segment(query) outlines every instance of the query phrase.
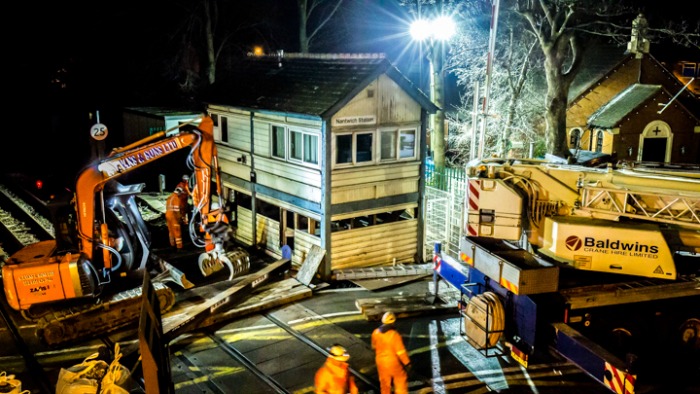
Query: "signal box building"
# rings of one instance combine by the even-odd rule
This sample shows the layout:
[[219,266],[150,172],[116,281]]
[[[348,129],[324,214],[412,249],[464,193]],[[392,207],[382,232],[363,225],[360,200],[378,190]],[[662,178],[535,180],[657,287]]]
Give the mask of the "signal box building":
[[393,65],[381,55],[301,54],[281,54],[277,56],[250,57],[231,69],[228,77],[220,78],[206,96],[207,112],[213,117],[223,185],[237,241],[246,245],[259,247],[274,256],[282,256],[285,244],[291,249],[293,265],[300,266],[315,245],[326,253],[318,272],[328,278],[335,270],[385,266],[404,263],[422,263],[424,166],[427,118],[438,108]]

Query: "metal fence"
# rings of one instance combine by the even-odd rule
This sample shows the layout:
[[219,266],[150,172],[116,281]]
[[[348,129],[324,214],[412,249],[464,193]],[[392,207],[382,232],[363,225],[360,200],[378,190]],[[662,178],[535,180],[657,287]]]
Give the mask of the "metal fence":
[[441,242],[443,250],[452,256],[459,256],[459,238],[463,232],[463,213],[467,182],[465,170],[458,168],[446,168],[442,171],[437,171],[429,165],[426,169],[425,212],[425,228],[424,255],[426,259],[431,259],[435,242]]

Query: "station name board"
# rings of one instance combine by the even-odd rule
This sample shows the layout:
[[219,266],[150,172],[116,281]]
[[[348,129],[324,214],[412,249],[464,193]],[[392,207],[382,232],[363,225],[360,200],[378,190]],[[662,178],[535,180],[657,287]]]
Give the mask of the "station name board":
[[357,116],[339,117],[333,119],[333,126],[347,126],[368,125],[372,125],[376,124],[376,115],[364,115],[362,116]]

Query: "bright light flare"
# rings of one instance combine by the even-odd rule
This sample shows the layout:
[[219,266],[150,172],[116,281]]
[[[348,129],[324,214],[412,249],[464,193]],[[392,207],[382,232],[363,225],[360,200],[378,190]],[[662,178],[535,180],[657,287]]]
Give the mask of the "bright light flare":
[[445,41],[450,39],[454,35],[456,31],[456,27],[454,21],[448,16],[442,16],[437,18],[432,22],[433,28],[433,36],[438,40]]
[[410,33],[413,39],[418,41],[422,41],[429,38],[443,41],[448,40],[456,33],[456,25],[450,16],[441,16],[431,20],[419,19],[411,23],[410,28]]
[[424,19],[420,19],[411,23],[410,28],[410,33],[413,39],[419,41],[423,41],[431,36],[432,28],[430,21]]

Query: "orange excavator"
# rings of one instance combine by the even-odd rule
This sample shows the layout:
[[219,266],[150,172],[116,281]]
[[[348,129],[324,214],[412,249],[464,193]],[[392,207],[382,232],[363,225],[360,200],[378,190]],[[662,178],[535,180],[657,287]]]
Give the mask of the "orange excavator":
[[124,147],[115,149],[105,158],[90,165],[79,174],[72,199],[51,206],[57,238],[28,245],[11,256],[2,267],[2,277],[6,299],[10,307],[21,312],[23,318],[37,323],[37,335],[49,344],[60,343],[115,329],[136,319],[140,310],[140,287],[133,288],[134,278],[143,270],[156,271],[155,278],[162,278],[154,284],[164,313],[175,303],[175,293],[162,282],[170,280],[185,288],[193,287],[181,271],[152,253],[151,234],[140,212],[136,197],[143,191],[145,184],[123,185],[116,178],[186,148],[190,148],[186,164],[193,172],[194,180],[191,192],[194,207],[189,232],[194,245],[206,249],[199,258],[199,265],[206,264],[211,273],[227,265],[233,274],[234,267],[224,247],[230,231],[228,225],[207,222],[211,216],[212,197],[222,198],[216,146],[213,137],[213,120],[205,115],[188,125],[157,133]]

